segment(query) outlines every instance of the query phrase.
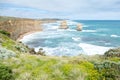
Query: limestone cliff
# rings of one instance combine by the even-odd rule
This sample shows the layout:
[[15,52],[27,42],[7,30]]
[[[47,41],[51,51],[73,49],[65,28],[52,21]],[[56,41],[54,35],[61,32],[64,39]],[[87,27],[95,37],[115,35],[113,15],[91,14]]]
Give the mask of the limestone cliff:
[[63,29],[68,29],[67,21],[62,21],[60,27],[58,28]]
[[77,26],[76,30],[78,31],[82,31],[82,25],[81,24],[77,24]]
[[10,37],[15,40],[19,37],[21,37],[19,36],[29,32],[34,31],[41,31],[43,29],[42,26],[43,23],[54,22],[57,20],[52,20],[48,19],[42,20],[29,19],[21,18],[6,18],[0,17],[1,18],[0,21],[0,29],[3,30],[4,30],[10,33]]

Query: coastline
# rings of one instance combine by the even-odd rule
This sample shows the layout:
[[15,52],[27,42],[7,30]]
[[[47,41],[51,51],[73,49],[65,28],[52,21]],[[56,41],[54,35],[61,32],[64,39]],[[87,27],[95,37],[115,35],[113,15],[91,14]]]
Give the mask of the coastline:
[[43,30],[37,30],[35,31],[26,32],[26,33],[20,35],[17,39],[16,41],[18,41],[18,42],[25,36],[32,34],[32,33],[41,32]]
[[34,19],[22,18],[12,17],[8,17],[0,16],[1,19],[0,24],[0,29],[6,31],[10,33],[10,38],[17,41],[18,41],[20,37],[21,39],[23,35],[27,33],[27,34],[35,32],[42,31],[43,28],[42,27],[43,24],[49,23],[53,23],[60,20],[56,19]]

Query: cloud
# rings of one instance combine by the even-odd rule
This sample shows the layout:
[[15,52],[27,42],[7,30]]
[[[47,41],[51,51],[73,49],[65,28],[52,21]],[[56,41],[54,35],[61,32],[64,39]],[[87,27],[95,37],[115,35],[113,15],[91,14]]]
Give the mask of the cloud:
[[13,16],[18,17],[33,18],[61,18],[62,15],[66,15],[66,13],[57,12],[53,11],[55,12],[47,10],[46,10],[35,8],[27,7],[13,4],[7,3],[0,3],[0,11],[1,11],[0,15],[5,16]]
[[[51,14],[46,15],[47,17],[52,16],[56,17],[71,18],[73,19],[74,18],[91,19],[101,19],[100,15],[101,16],[104,16],[104,18],[109,19],[118,19],[118,17],[120,14],[120,1],[118,0],[30,0],[32,1],[28,0],[1,0],[0,2],[3,3],[15,4],[18,5],[31,8],[42,10],[44,10],[49,11],[47,12]],[[36,9],[36,13],[37,15],[37,11]]]

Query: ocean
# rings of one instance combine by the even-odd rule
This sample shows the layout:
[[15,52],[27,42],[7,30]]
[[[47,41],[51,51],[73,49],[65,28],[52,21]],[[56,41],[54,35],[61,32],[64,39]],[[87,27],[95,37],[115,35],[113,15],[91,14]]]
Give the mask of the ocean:
[[[37,51],[40,49],[38,48],[43,48],[43,49],[46,53],[46,55],[53,56],[76,56],[82,54],[88,55],[103,54],[108,50],[112,48],[119,47],[120,47],[120,21],[118,20],[76,20],[70,21],[72,20],[67,20],[67,22],[69,27],[70,28],[66,30],[60,29],[59,30],[60,23],[59,21],[55,23],[50,23],[42,25],[44,26],[44,30],[41,32],[37,32],[23,37],[23,39],[21,39],[22,42],[32,48],[35,48],[35,51]],[[76,26],[79,22],[80,23],[83,25],[83,29],[82,31],[78,31],[76,30]]]

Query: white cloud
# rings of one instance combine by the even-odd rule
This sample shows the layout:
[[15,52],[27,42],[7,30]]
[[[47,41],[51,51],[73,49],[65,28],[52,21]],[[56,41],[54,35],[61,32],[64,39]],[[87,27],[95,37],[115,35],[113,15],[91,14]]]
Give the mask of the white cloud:
[[[56,12],[60,12],[61,15],[58,15],[58,16],[63,17],[71,17],[69,18],[73,17],[72,18],[74,17],[74,19],[76,15],[77,17],[75,18],[79,18],[80,16],[80,18],[84,16],[84,19],[97,19],[95,18],[100,19],[101,17],[99,16],[104,16],[104,18],[109,19],[118,19],[118,17],[120,14],[120,1],[118,0],[1,0],[0,2],[6,3],[10,3],[19,5],[24,6],[35,8],[45,10]],[[57,13],[56,15],[57,17]]]

